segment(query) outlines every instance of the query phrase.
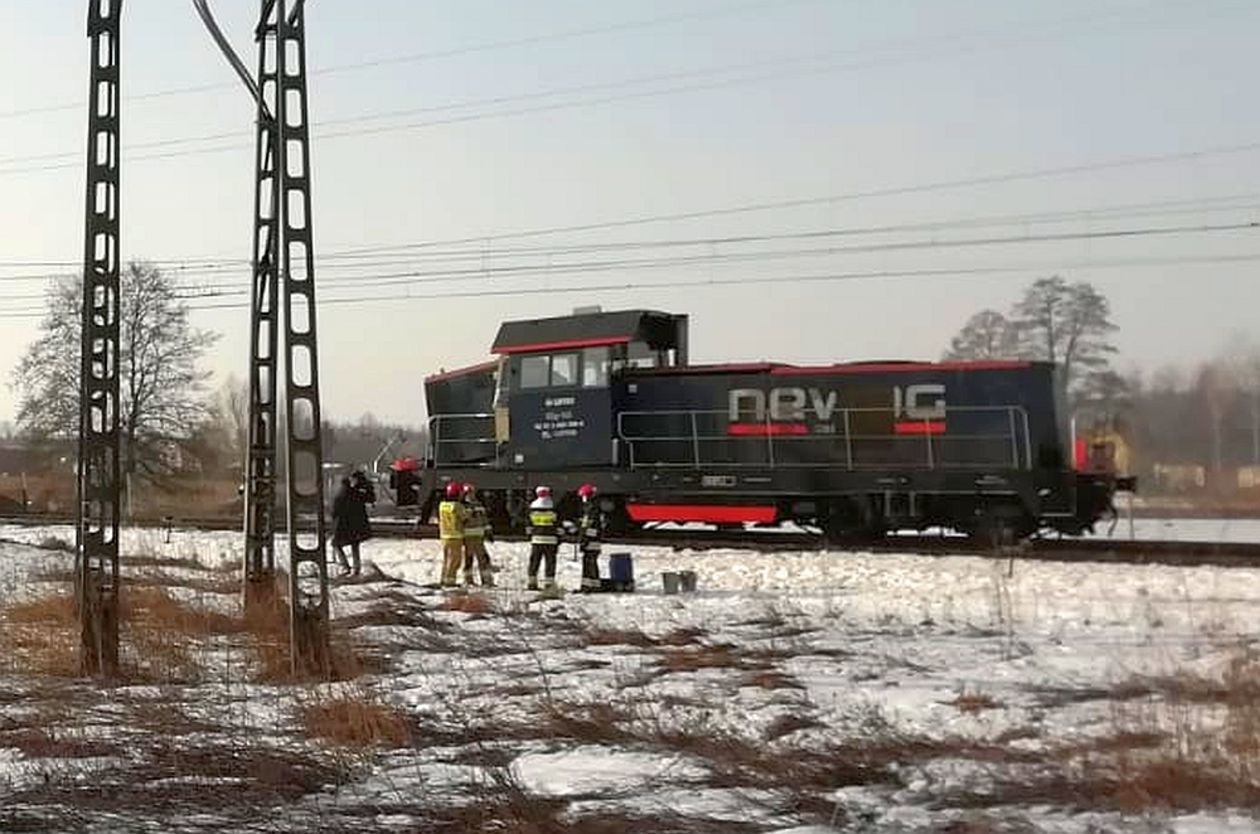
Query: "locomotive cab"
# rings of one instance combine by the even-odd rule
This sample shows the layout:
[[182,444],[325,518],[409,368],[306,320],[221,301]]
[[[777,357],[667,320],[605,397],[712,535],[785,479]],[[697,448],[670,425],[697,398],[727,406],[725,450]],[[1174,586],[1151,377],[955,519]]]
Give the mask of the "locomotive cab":
[[620,454],[615,436],[613,382],[625,368],[672,367],[686,362],[686,317],[650,311],[595,312],[548,319],[504,323],[492,348],[501,357],[493,407],[499,467],[529,469],[572,469],[617,466]]

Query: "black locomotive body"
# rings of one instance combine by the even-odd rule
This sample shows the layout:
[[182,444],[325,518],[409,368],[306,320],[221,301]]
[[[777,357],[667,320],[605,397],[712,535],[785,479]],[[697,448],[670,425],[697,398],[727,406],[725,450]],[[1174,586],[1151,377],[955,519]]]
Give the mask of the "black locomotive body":
[[784,364],[688,365],[686,317],[648,311],[583,314],[503,325],[494,345],[498,361],[428,378],[425,385],[430,417],[430,452],[422,470],[404,481],[399,503],[418,503],[426,515],[447,480],[475,482],[503,523],[519,516],[534,486],[545,483],[563,497],[587,481],[596,485],[612,521],[627,527],[658,521],[769,525],[790,522],[822,528],[833,538],[879,534],[891,529],[953,528],[976,536],[1011,539],[1046,528],[1077,535],[1109,511],[1118,480],[1108,471],[1079,472],[1073,467],[1067,417],[1058,398],[1053,364],[1011,361],[946,363],[868,362],[809,367]]

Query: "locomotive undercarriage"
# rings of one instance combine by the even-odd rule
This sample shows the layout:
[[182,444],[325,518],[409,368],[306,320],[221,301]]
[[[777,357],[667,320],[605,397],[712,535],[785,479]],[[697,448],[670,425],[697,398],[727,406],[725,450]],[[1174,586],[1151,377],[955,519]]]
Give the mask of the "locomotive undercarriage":
[[[841,543],[877,539],[894,530],[955,530],[986,544],[1012,543],[1046,530],[1074,536],[1092,529],[1093,522],[1112,513],[1113,479],[1066,472],[1057,477],[1022,471],[1003,472],[759,470],[711,471],[595,469],[541,473],[478,468],[426,469],[415,486],[422,519],[431,518],[445,483],[451,480],[476,484],[499,530],[519,529],[535,486],[546,483],[558,497],[560,514],[576,514],[576,488],[585,482],[596,485],[612,531],[628,534],[652,521],[641,520],[645,510],[664,510],[648,514],[654,520],[707,520],[724,527],[771,527],[789,523],[821,531],[830,541]],[[710,509],[729,511],[730,519],[714,522]],[[756,520],[740,519],[748,509],[757,509]]]

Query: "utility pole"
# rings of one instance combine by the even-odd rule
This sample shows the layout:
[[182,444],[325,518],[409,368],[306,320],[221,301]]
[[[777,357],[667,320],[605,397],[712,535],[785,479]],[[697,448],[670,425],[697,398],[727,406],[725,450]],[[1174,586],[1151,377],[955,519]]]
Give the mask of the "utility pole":
[[119,323],[120,259],[120,24],[122,0],[89,0],[88,33],[91,43],[83,287],[79,440],[77,473],[76,600],[81,626],[80,664],[85,675],[115,677],[118,670],[120,459]]
[[[277,363],[279,323],[284,320],[286,511],[290,552],[289,589],[292,668],[296,676],[324,676],[329,670],[329,596],[326,556],[321,418],[316,327],[315,271],[311,219],[309,115],[307,90],[305,0],[297,0],[286,14],[286,0],[262,0],[255,34],[258,46],[258,77],[251,76],[214,21],[205,0],[192,0],[208,29],[254,98],[257,106],[253,264],[251,311],[249,446],[245,490],[243,594],[247,606],[265,604],[275,592],[274,548],[277,439]],[[303,533],[300,526],[313,522],[313,531]]]

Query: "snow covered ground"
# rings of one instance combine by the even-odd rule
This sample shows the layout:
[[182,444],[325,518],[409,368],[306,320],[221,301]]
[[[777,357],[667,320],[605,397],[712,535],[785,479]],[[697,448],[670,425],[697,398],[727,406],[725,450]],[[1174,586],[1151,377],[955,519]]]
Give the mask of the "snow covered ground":
[[[231,638],[209,640],[213,674],[192,684],[94,689],[86,684],[37,682],[22,670],[0,665],[0,829],[143,830],[606,831],[1256,831],[1260,772],[1260,665],[1252,656],[1260,597],[1260,570],[1093,564],[837,552],[778,553],[629,547],[640,584],[635,594],[579,595],[546,601],[524,590],[524,545],[492,544],[498,588],[469,594],[436,591],[439,551],[432,541],[381,540],[367,543],[363,556],[389,579],[335,585],[332,617],[388,661],[350,684],[313,687],[248,682]],[[236,533],[124,531],[123,552],[142,557],[123,573],[171,579],[226,576],[239,557]],[[406,741],[353,752],[303,731],[299,717],[312,702],[346,693],[396,708],[412,726]],[[69,528],[0,528],[0,605],[47,593],[40,577],[66,570],[71,556],[51,547],[72,537]],[[189,753],[170,767],[142,718],[161,709],[197,719],[187,744],[235,757],[236,767],[213,767]],[[1260,540],[1260,524],[1199,521],[1143,525],[1154,538]],[[56,714],[59,741],[80,744],[71,757],[23,743],[34,717]],[[169,592],[202,606],[229,612],[236,599],[203,581]],[[665,596],[659,575],[666,570],[696,570],[698,593]],[[566,548],[558,565],[561,585],[576,588],[580,568]],[[120,777],[147,785],[103,797],[92,792],[93,779],[115,785]],[[284,766],[284,787],[260,792],[261,773]]]

